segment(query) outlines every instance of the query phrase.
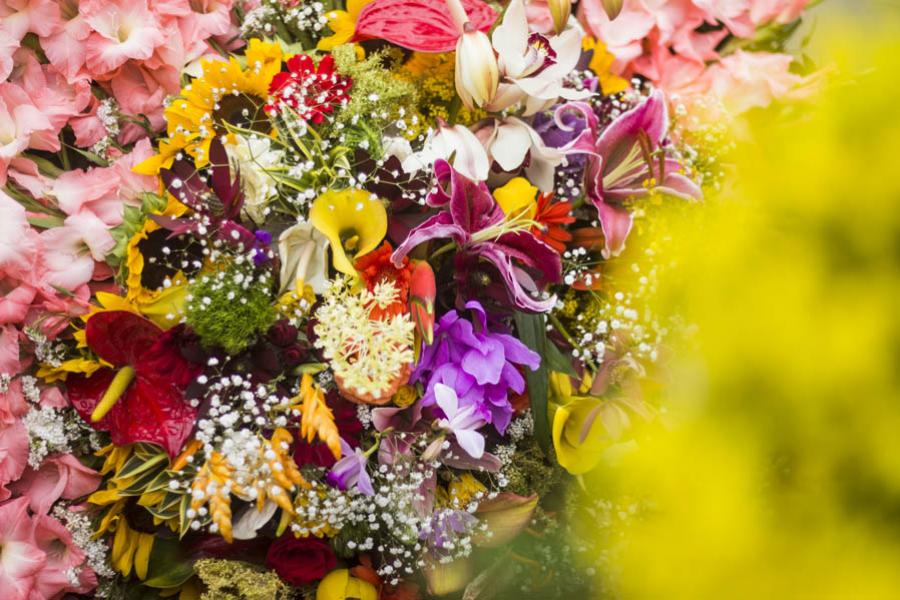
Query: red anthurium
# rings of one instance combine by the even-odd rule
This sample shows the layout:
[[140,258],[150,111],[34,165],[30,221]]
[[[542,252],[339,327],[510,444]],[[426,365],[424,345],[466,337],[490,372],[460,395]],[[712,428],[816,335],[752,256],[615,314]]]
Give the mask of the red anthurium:
[[101,359],[113,365],[114,369],[101,369],[91,377],[71,376],[67,381],[68,395],[77,412],[97,430],[110,432],[113,443],[121,445],[137,442],[146,442],[160,445],[174,458],[193,429],[196,413],[183,396],[185,388],[199,372],[199,368],[186,361],[179,352],[177,341],[181,328],[164,331],[145,318],[126,311],[110,311],[95,314],[86,325],[86,343]]
[[[382,39],[402,47],[421,52],[438,53],[454,51],[461,32],[459,26],[455,22],[446,3],[442,0],[375,0],[365,6],[358,17],[356,27],[356,40]],[[482,0],[462,0],[462,4],[472,25],[477,29],[486,32],[490,29],[496,18],[496,12]]]

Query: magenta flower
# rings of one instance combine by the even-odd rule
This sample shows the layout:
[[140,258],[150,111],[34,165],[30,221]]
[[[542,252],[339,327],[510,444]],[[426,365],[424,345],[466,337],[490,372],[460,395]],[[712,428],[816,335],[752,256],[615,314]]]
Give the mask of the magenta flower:
[[374,496],[374,491],[371,481],[366,469],[368,458],[360,448],[353,449],[342,437],[340,441],[343,457],[332,468],[326,476],[326,482],[342,490],[347,490],[355,487],[366,496]]
[[[605,240],[604,257],[615,256],[622,251],[633,224],[632,216],[623,203],[626,199],[644,196],[651,190],[686,199],[699,199],[703,194],[696,184],[683,174],[683,166],[675,159],[665,155],[664,144],[669,124],[666,100],[661,91],[655,91],[638,105],[618,117],[597,137],[593,152],[589,154],[584,174],[587,197],[597,208]],[[588,125],[596,134],[597,118],[589,108],[581,112],[588,118]]]
[[[506,296],[511,303],[520,309],[533,312],[545,312],[551,309],[556,301],[553,297],[541,298],[541,291],[549,284],[558,283],[561,279],[561,258],[555,250],[530,233],[531,224],[520,226],[508,221],[483,182],[475,182],[463,176],[443,160],[437,160],[434,169],[438,185],[425,199],[430,206],[444,209],[412,230],[406,239],[394,252],[391,260],[399,267],[403,258],[416,246],[434,239],[451,238],[461,249],[456,259],[457,277],[466,281],[473,278],[466,275],[475,273],[483,267],[489,267],[498,272],[505,286]],[[484,277],[485,281],[490,282],[494,277]],[[460,288],[463,294],[467,285]]]
[[453,434],[461,448],[473,458],[478,459],[483,456],[485,443],[484,436],[477,431],[485,422],[484,418],[477,414],[475,405],[460,407],[459,399],[454,389],[442,383],[434,385],[434,394],[437,404],[446,417],[437,421],[438,427]]
[[525,382],[516,365],[524,365],[534,370],[540,365],[540,356],[513,336],[488,330],[486,313],[480,303],[471,300],[465,307],[472,311],[475,323],[463,318],[454,309],[443,315],[436,325],[434,343],[424,348],[418,364],[411,377],[412,382],[424,382],[426,387],[422,405],[431,406],[437,402],[436,387],[443,384],[453,390],[461,406],[472,407],[478,417],[491,424],[502,434],[505,430],[512,416],[512,407],[508,397],[510,392],[521,393],[525,390]]

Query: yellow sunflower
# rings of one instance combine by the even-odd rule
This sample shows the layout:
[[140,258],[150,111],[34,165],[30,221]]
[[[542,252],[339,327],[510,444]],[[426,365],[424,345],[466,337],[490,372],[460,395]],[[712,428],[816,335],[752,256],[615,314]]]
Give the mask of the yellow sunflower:
[[156,165],[163,166],[182,149],[194,158],[199,167],[208,163],[209,143],[214,136],[226,134],[225,123],[267,134],[272,130],[264,111],[272,78],[281,70],[282,50],[278,44],[254,39],[249,42],[246,52],[246,67],[242,66],[236,57],[231,57],[227,62],[222,60],[204,60],[201,64],[203,74],[182,89],[181,93],[169,106],[165,112],[169,145],[160,144],[160,156],[164,157],[148,164],[149,168]]

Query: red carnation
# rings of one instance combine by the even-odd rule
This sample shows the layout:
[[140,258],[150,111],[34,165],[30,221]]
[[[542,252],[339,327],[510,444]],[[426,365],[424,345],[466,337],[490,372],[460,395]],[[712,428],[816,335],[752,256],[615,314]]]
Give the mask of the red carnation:
[[352,85],[352,79],[335,72],[334,60],[331,55],[325,56],[317,66],[309,55],[299,54],[291,57],[287,62],[288,71],[276,74],[270,85],[269,92],[273,97],[273,101],[266,105],[266,111],[278,112],[289,106],[300,118],[318,125],[325,119],[325,115],[333,112],[336,106],[342,106],[349,101],[349,91]]
[[266,562],[267,567],[273,569],[283,581],[295,586],[302,586],[320,580],[336,566],[336,557],[330,545],[326,542],[315,537],[297,538],[291,533],[287,533],[274,541],[267,551]]

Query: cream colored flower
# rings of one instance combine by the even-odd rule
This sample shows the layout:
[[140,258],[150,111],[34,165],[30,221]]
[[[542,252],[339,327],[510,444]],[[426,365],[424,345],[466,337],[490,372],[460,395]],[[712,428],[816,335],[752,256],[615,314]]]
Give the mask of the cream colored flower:
[[280,278],[280,293],[294,289],[298,280],[302,280],[306,284],[310,286],[316,294],[320,294],[327,288],[327,251],[328,241],[325,236],[309,223],[297,223],[280,234],[278,247],[281,265]]

